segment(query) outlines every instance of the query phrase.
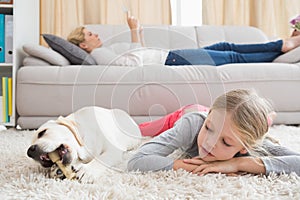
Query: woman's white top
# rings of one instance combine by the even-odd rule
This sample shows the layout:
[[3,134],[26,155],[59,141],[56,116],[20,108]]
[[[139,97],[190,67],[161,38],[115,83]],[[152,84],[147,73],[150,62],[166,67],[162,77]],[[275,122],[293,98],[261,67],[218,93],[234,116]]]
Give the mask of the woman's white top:
[[169,52],[169,50],[156,48],[142,47],[140,43],[116,43],[109,46],[103,46],[99,48],[94,49],[91,53],[91,55],[95,60],[98,65],[110,65],[131,66],[141,66],[155,64],[160,64],[164,65]]

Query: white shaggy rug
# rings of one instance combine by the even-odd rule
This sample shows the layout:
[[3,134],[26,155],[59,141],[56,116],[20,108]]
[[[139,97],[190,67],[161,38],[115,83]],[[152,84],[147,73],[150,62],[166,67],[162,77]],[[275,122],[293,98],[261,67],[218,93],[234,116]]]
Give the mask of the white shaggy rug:
[[[234,177],[220,174],[211,174],[201,177],[182,171],[173,172],[175,171],[140,174],[112,172],[106,174],[94,184],[84,184],[68,180],[58,181],[47,178],[48,171],[38,165],[26,156],[26,151],[30,144],[33,131],[17,131],[12,129],[0,132],[0,197],[2,199],[65,199],[173,199],[266,199],[300,199],[300,177],[294,174],[277,176],[273,175],[268,177],[262,176],[247,175]],[[290,147],[300,152],[300,127],[288,126],[273,126],[270,131],[271,135],[279,139],[282,144]]]

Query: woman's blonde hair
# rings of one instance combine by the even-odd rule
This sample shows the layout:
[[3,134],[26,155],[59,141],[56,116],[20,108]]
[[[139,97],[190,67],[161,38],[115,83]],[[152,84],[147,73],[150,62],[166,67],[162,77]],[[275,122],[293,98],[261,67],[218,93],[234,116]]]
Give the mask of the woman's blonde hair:
[[75,29],[68,35],[67,40],[72,43],[78,46],[79,46],[80,43],[84,42],[85,38],[85,35],[83,31],[86,28],[82,26],[81,26],[79,27],[78,27]]
[[231,114],[231,118],[234,125],[234,130],[238,131],[238,137],[244,146],[247,150],[252,152],[261,151],[261,144],[267,132],[269,127],[268,122],[268,115],[271,110],[271,105],[264,99],[258,96],[254,90],[238,89],[228,92],[218,97],[212,105],[211,110],[218,109],[224,109]]

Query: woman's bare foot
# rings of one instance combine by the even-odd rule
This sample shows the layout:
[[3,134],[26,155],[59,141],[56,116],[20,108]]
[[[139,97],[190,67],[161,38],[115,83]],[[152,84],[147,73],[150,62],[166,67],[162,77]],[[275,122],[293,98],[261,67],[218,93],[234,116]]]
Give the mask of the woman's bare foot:
[[298,36],[291,37],[284,40],[283,41],[282,52],[285,53],[299,46],[300,46],[300,35],[296,35]]
[[291,35],[291,37],[294,37],[300,35],[300,31],[299,31],[295,29],[294,30]]

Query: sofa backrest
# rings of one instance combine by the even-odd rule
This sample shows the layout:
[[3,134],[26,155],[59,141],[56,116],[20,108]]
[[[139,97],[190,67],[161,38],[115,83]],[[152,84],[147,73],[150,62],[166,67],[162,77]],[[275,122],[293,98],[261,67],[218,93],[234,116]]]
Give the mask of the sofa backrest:
[[[152,47],[170,49],[196,48],[206,46],[218,42],[226,41],[236,43],[256,43],[267,42],[268,40],[267,36],[259,29],[254,27],[246,26],[212,26],[208,25],[196,26],[182,26],[160,25],[156,25],[152,26],[144,26],[144,30],[145,42],[147,47]],[[87,29],[93,32],[98,34],[104,45],[109,45],[113,43],[120,42],[130,42],[131,40],[130,31],[127,25],[100,25],[86,25]]]
[[200,26],[196,27],[197,36],[198,40],[198,44],[200,47],[212,44],[217,42],[224,41],[235,43],[260,43],[267,42],[268,38],[265,33],[261,30],[257,28],[249,26],[216,26],[202,25],[204,26]]

